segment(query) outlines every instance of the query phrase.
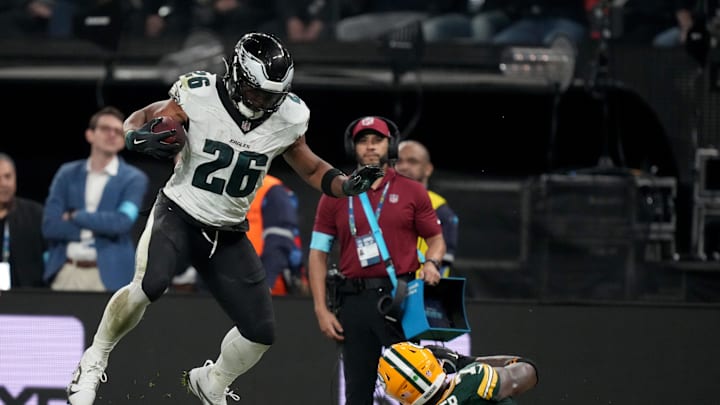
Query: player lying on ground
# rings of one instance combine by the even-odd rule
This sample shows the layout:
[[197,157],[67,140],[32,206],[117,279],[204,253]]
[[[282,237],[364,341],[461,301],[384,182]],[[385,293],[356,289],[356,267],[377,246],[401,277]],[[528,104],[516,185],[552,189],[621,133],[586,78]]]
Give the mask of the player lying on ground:
[[421,346],[408,342],[402,342],[393,345],[385,350],[378,363],[378,376],[380,384],[387,393],[403,405],[476,405],[491,404],[516,405],[513,397],[525,392],[537,385],[538,375],[536,366],[531,360],[516,356],[503,355],[479,357],[464,356],[442,346]]

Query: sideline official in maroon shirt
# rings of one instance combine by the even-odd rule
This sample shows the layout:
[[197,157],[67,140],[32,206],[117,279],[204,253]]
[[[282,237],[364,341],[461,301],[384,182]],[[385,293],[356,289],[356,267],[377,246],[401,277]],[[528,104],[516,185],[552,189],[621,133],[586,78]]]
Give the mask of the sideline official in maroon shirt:
[[[394,272],[398,280],[409,281],[415,278],[415,272],[420,266],[417,250],[417,239],[422,236],[427,242],[426,261],[417,275],[433,286],[440,281],[439,265],[447,249],[441,227],[426,190],[421,183],[398,174],[388,163],[396,157],[399,132],[393,121],[380,117],[363,117],[350,123],[345,133],[346,152],[357,161],[358,165],[380,165],[384,170],[384,176],[376,180],[367,192],[371,207],[382,233],[382,241],[378,241],[372,231],[359,197],[337,198],[321,197],[317,207],[308,260],[309,275],[316,317],[321,331],[328,337],[342,343],[345,380],[346,405],[371,405],[377,374],[377,361],[383,347],[405,340],[401,325],[386,318],[379,308],[379,300],[391,293],[393,288],[385,262],[382,258],[380,244],[384,242],[391,258]],[[332,294],[336,299],[332,309],[328,307],[326,296],[326,283],[329,255],[335,242],[339,241],[340,257],[339,268],[344,278]]]

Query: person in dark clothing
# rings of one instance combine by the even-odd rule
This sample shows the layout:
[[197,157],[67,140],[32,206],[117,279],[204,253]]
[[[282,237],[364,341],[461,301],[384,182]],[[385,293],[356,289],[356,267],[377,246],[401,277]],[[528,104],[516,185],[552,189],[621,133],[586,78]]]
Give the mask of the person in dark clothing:
[[330,29],[332,8],[330,2],[323,0],[278,0],[279,5],[278,9],[283,26],[283,30],[282,35],[290,42],[310,42],[323,39],[330,39],[333,35]]
[[343,41],[352,41],[375,40],[394,31],[416,23],[421,24],[424,39],[429,42],[439,42],[459,38],[468,37],[470,33],[467,19],[465,1],[449,0],[434,0],[430,1],[416,0],[384,0],[378,1],[354,0],[345,2],[341,10],[341,17],[335,28],[336,39]]
[[646,46],[653,44],[662,47],[680,45],[684,40],[684,36],[692,24],[691,10],[695,1],[691,0],[628,0],[620,10],[622,14],[622,28],[617,35],[617,42],[622,43]]
[[583,0],[518,0],[509,2],[499,1],[487,1],[472,18],[473,39],[479,42],[486,42],[505,45],[522,45],[549,46],[559,35],[563,35],[576,46],[580,45],[587,35],[587,17]]
[[144,0],[141,5],[134,11],[126,29],[129,34],[136,37],[142,37],[148,39],[153,39],[160,38],[165,39],[170,38],[181,39],[186,37],[190,33],[192,25],[194,24],[198,17],[195,13],[196,5],[196,0]]
[[275,1],[257,0],[213,0],[200,11],[205,15],[205,22],[195,28],[200,29],[208,29],[220,37],[229,38],[239,36],[251,31],[257,31],[270,33],[280,37],[282,32],[282,26]]
[[0,231],[2,235],[0,274],[0,280],[9,280],[8,287],[12,288],[25,287],[47,287],[43,280],[45,242],[41,231],[43,211],[43,205],[35,201],[16,196],[16,168],[13,160],[8,154],[0,153]]
[[[444,197],[428,188],[430,178],[435,170],[430,158],[430,152],[423,144],[415,140],[404,140],[399,144],[398,153],[398,158],[395,164],[395,170],[405,176],[417,180],[427,188],[430,198],[441,224],[446,245],[446,253],[442,260],[442,266],[441,273],[444,277],[448,277],[454,260],[458,242],[459,222],[457,215]],[[418,249],[423,256],[428,246],[421,238],[418,242]]]

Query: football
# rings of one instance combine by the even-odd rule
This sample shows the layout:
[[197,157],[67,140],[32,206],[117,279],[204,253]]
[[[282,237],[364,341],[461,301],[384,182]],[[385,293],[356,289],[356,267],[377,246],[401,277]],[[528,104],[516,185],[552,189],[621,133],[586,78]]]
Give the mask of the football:
[[177,142],[183,145],[185,144],[187,135],[185,129],[180,122],[169,116],[161,116],[162,120],[153,127],[153,132],[158,133],[163,132],[169,130],[175,130],[175,134],[161,141],[163,143],[172,143]]

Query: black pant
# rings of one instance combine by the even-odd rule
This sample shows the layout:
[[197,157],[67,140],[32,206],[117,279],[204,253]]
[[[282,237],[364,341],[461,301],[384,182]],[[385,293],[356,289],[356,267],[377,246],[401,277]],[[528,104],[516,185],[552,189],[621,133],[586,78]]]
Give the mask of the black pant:
[[[154,206],[153,216],[148,221],[147,226],[151,226],[151,237],[146,250],[147,264],[142,283],[143,290],[152,301],[157,300],[169,287],[173,276],[190,265],[194,266],[206,287],[235,324],[242,335],[253,342],[270,345],[274,342],[275,325],[271,295],[265,280],[266,275],[261,261],[251,243],[244,232],[203,228],[161,193]],[[138,255],[143,253],[142,246],[138,246]]]
[[390,293],[390,289],[380,288],[362,290],[355,294],[344,294],[342,305],[338,314],[338,318],[344,329],[343,357],[345,378],[346,396],[346,405],[371,405],[377,376],[377,367],[382,348],[404,340],[401,324],[387,321],[379,312],[377,308],[378,301],[382,296]]

